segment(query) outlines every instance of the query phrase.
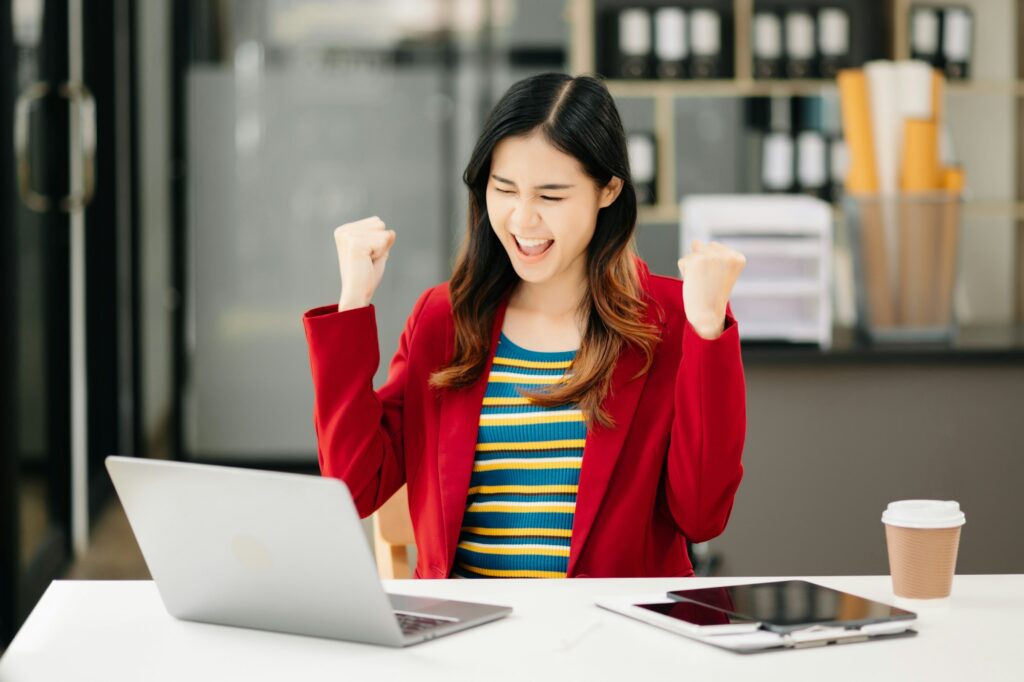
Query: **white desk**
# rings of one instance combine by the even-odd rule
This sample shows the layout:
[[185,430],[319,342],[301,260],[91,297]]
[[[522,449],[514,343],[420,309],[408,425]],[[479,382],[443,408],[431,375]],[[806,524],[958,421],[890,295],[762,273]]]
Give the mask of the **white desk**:
[[[484,580],[398,581],[387,584],[390,591],[510,604],[516,612],[502,620],[403,650],[179,621],[167,615],[152,582],[53,582],[0,662],[0,682],[54,681],[223,680],[346,680],[527,680],[631,680],[803,680],[929,680],[1024,680],[1024,575],[957,576],[949,606],[919,609],[918,637],[746,655],[720,650],[595,607],[594,597],[611,594],[662,593],[671,588],[721,585],[745,579],[661,579],[530,581]],[[892,602],[890,580],[886,577],[810,578],[817,582],[879,600]]]

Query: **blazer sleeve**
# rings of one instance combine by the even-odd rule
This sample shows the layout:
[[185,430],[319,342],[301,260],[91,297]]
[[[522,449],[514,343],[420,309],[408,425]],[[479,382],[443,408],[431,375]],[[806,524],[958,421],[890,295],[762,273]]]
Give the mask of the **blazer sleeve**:
[[402,333],[384,385],[375,392],[372,382],[380,362],[377,325],[373,305],[341,312],[334,305],[310,310],[303,316],[314,389],[314,425],[317,439],[319,464],[322,475],[341,479],[349,487],[360,515],[365,518],[386,502],[406,481],[402,430],[404,396],[407,382],[409,353],[416,322],[430,293],[429,289],[417,301]]
[[737,324],[729,307],[726,315],[725,330],[716,340],[701,338],[688,321],[684,323],[682,356],[675,383],[675,409],[663,484],[668,510],[677,527],[692,542],[703,542],[721,534],[727,523],[743,471],[741,460],[746,430],[745,384]]

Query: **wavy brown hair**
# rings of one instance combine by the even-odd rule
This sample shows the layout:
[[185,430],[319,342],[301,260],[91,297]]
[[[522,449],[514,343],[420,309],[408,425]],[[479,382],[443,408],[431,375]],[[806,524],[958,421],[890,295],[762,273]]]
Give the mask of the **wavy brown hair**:
[[644,320],[648,303],[640,282],[633,239],[637,215],[636,196],[632,185],[624,130],[612,97],[603,83],[594,77],[546,73],[515,82],[491,111],[462,178],[469,191],[467,230],[449,285],[455,331],[455,348],[451,361],[431,375],[430,384],[439,389],[458,389],[477,382],[489,359],[492,328],[499,303],[512,292],[519,279],[504,248],[493,231],[486,211],[486,191],[494,147],[504,138],[540,132],[551,145],[577,159],[599,189],[604,187],[616,176],[624,182],[616,201],[598,212],[594,234],[587,248],[587,290],[578,312],[588,323],[569,377],[551,387],[521,394],[543,408],[578,403],[590,428],[595,422],[607,428],[615,425],[601,405],[609,389],[616,361],[627,344],[635,344],[647,360],[637,377],[649,370],[658,338],[657,328]]

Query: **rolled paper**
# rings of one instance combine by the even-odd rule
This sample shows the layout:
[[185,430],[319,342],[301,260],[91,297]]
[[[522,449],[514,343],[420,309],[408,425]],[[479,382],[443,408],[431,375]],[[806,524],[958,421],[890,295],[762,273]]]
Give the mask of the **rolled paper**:
[[948,192],[959,195],[963,192],[965,185],[965,174],[963,168],[959,166],[948,166],[942,168],[942,178],[941,187]]
[[876,170],[879,189],[883,195],[894,195],[898,188],[900,118],[899,114],[898,81],[896,66],[892,61],[877,60],[866,63],[864,70],[868,84],[868,100],[870,108],[871,131],[875,154]]
[[939,185],[938,130],[934,120],[917,119],[907,119],[904,128],[900,184],[902,190],[908,192],[925,192],[937,189]]
[[892,294],[897,296],[898,290],[894,287],[898,281],[898,209],[896,197],[899,186],[899,176],[900,128],[902,124],[899,111],[898,77],[896,64],[892,61],[876,60],[867,63],[864,68],[868,84],[873,140],[879,189],[882,196],[881,215],[886,253],[889,270],[889,281],[893,283]]
[[846,172],[845,188],[851,194],[875,194],[879,188],[875,158],[867,80],[864,72],[859,69],[844,69],[839,72],[837,79],[840,95],[840,104],[843,132],[848,153],[849,162]]
[[[895,63],[897,78],[897,94],[899,123],[895,149],[903,150],[904,122],[908,119],[918,119],[933,120],[933,69],[928,63],[920,60],[902,60]],[[902,173],[903,161],[900,159],[900,169]]]
[[933,74],[934,70],[928,63],[920,60],[905,60],[896,62],[897,82],[897,94],[900,119],[913,118],[934,119]]
[[932,69],[932,85],[931,90],[932,104],[931,108],[932,112],[931,117],[941,129],[943,124],[944,108],[945,78],[942,71],[936,69]]
[[837,75],[842,123],[848,162],[845,175],[845,188],[857,205],[861,266],[861,286],[864,287],[868,321],[873,328],[891,328],[896,321],[882,210],[878,195],[879,185],[872,129],[872,120],[867,77],[862,69],[843,69]]
[[907,119],[905,126],[901,180],[901,189],[910,194],[900,198],[899,265],[899,314],[902,325],[912,327],[926,327],[934,325],[935,300],[936,290],[935,284],[938,262],[938,231],[941,213],[941,201],[928,194],[939,187],[938,142],[937,127],[933,120]]

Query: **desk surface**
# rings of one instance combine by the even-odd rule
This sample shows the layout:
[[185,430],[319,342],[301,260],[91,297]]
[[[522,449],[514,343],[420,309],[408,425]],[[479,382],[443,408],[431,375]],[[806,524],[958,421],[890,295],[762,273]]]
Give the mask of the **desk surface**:
[[[509,604],[516,610],[509,618],[403,650],[179,621],[167,615],[152,582],[54,582],[0,661],[0,682],[73,679],[78,680],[330,680],[409,679],[422,680],[662,680],[710,679],[849,680],[1021,680],[1021,621],[1024,616],[1024,575],[958,576],[948,605],[920,608],[917,638],[743,655],[723,651],[595,607],[596,597],[615,594],[663,593],[669,589],[737,583],[745,579],[639,579],[551,581],[465,580],[388,582],[389,591]],[[817,582],[883,601],[893,602],[888,576],[809,578]]]

